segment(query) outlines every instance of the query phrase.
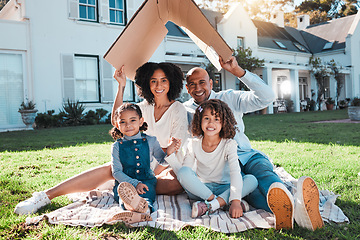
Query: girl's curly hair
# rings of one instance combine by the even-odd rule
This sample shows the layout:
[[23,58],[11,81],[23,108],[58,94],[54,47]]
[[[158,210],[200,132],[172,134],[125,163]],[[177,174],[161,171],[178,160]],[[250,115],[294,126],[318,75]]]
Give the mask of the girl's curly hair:
[[234,137],[237,129],[236,125],[237,123],[233,114],[231,110],[228,105],[224,102],[218,99],[211,99],[206,101],[205,101],[199,105],[195,112],[192,123],[192,132],[193,136],[204,136],[204,133],[201,127],[201,125],[203,114],[206,109],[210,109],[212,114],[217,116],[220,118],[222,127],[219,135],[221,138],[225,138],[230,139]]
[[151,62],[147,62],[137,69],[135,77],[135,83],[138,87],[138,94],[146,100],[150,104],[154,104],[154,96],[150,89],[150,80],[152,76],[156,70],[161,69],[165,74],[170,84],[170,88],[167,94],[168,98],[170,101],[174,100],[180,96],[181,91],[183,87],[183,83],[184,77],[183,73],[179,67],[171,63],[164,62],[158,63]]
[[[142,113],[140,108],[138,105],[131,103],[123,103],[119,108],[118,107],[114,113],[114,118],[117,122],[117,120],[123,112],[128,111],[135,111],[139,117],[140,118],[142,118]],[[118,128],[114,127],[109,131],[109,133],[115,141],[116,140],[123,137],[123,134]],[[147,123],[143,121],[143,125],[138,129],[141,131],[146,131],[148,127]]]

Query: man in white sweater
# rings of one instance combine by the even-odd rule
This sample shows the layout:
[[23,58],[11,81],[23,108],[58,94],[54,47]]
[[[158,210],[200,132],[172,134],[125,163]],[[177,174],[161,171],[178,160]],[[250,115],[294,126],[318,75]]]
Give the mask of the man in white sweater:
[[[242,118],[244,113],[253,112],[262,109],[266,107],[275,100],[275,95],[270,87],[263,82],[258,76],[241,68],[233,56],[229,61],[225,62],[220,58],[220,63],[223,68],[233,74],[248,87],[252,91],[235,91],[231,89],[215,93],[212,89],[213,83],[205,69],[199,68],[193,68],[187,74],[186,79],[187,83],[186,87],[192,98],[183,104],[187,109],[190,122],[195,110],[199,104],[208,99],[219,99],[227,103],[233,112],[237,122],[238,130],[234,138],[238,145],[237,151],[241,170],[246,174],[251,174],[255,176],[259,183],[259,187],[245,199],[253,206],[274,213],[276,220],[276,229],[287,228],[293,228],[294,214],[294,201],[290,192],[288,191],[279,177],[273,170],[273,166],[268,157],[263,153],[252,148],[249,140],[244,132],[244,124]],[[298,188],[295,205],[295,220],[301,226],[309,229],[314,230],[323,226],[323,222],[319,210],[319,194],[315,183],[310,177],[304,177],[299,179]]]

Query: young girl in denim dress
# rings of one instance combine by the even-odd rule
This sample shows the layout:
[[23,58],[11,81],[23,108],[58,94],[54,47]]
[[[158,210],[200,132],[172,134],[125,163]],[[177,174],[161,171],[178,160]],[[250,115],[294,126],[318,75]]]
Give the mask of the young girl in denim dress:
[[[110,133],[115,140],[112,146],[112,158],[111,167],[113,176],[115,179],[115,185],[113,189],[115,200],[121,203],[122,206],[131,211],[140,213],[153,212],[154,208],[153,204],[156,196],[155,190],[156,184],[156,179],[153,171],[150,167],[153,158],[157,160],[161,167],[166,168],[168,165],[163,158],[167,155],[162,149],[156,137],[147,135],[141,132],[147,130],[147,125],[143,118],[139,106],[129,103],[125,103],[118,108],[115,112],[115,116],[116,122],[115,126]],[[167,149],[167,154],[170,155],[179,149],[180,145],[180,140],[173,138],[171,143]]]

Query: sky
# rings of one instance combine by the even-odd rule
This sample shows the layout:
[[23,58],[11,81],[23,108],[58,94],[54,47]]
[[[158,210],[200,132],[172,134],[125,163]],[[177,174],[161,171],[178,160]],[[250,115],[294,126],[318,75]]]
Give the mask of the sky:
[[295,6],[297,6],[302,2],[304,1],[302,0],[295,0],[294,3]]

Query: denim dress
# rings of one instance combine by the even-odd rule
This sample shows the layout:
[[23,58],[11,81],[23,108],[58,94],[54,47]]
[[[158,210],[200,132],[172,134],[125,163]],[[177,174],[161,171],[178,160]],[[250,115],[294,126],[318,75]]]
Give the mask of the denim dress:
[[[151,212],[153,212],[153,204],[155,200],[156,194],[155,189],[157,180],[153,172],[150,167],[150,151],[148,141],[145,134],[142,133],[140,139],[134,139],[127,141],[123,141],[123,139],[118,139],[119,145],[119,158],[121,163],[123,167],[123,171],[126,175],[130,177],[138,180],[147,185],[149,189],[146,193],[139,195],[147,201]],[[118,191],[119,182],[115,179],[115,185],[113,189],[114,195],[115,200],[119,202],[119,198]]]

